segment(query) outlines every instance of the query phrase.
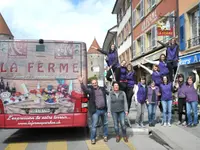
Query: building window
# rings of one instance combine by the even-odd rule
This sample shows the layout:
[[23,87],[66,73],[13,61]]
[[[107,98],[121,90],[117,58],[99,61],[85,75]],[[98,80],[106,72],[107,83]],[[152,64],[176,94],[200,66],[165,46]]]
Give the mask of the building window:
[[141,20],[144,16],[144,0],[141,0],[140,5],[140,18]]
[[93,65],[93,62],[91,60],[91,65]]
[[128,35],[131,34],[131,19],[129,19],[127,27],[128,29],[127,28],[128,32]]
[[147,13],[151,12],[152,9],[156,6],[156,2],[158,1],[155,0],[148,0],[148,4]]
[[124,1],[125,11],[128,9],[128,0],[126,0]]
[[120,18],[121,17],[122,20],[124,14],[123,9],[122,7],[120,12],[121,12]]
[[126,50],[126,60],[129,61],[130,61],[129,48]]
[[151,30],[151,44],[152,48],[155,48],[157,45],[157,27],[155,26],[153,26]]
[[136,23],[136,10],[133,10],[132,15],[132,26],[135,27]]
[[144,41],[145,43],[144,39],[144,35],[140,36],[137,40],[137,44],[139,48],[139,53],[142,54],[144,53],[145,44]]
[[147,37],[147,47],[146,51],[150,51],[152,48],[152,41],[151,30],[146,33]]
[[118,24],[121,22],[120,13],[118,13],[117,16],[117,20]]
[[135,41],[133,41],[132,52],[132,58],[135,58],[136,54],[136,48]]
[[197,10],[192,13],[191,14],[191,18],[190,16],[191,20],[191,30],[192,36],[190,37],[194,38],[198,36],[199,36],[200,33],[199,20],[200,22],[199,17],[199,10]]

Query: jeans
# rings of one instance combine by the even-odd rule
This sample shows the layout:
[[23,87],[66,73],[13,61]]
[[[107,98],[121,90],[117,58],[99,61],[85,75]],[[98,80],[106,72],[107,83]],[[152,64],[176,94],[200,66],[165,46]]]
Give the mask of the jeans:
[[[194,102],[186,102],[187,115],[188,121],[188,125],[189,125],[193,124],[191,123],[196,124],[194,125],[198,124],[198,102],[196,101],[192,101]],[[193,112],[194,117],[193,122],[192,122],[191,109]]]
[[[172,109],[172,100],[165,100],[167,101],[163,100],[160,102],[162,102],[163,112],[163,123],[168,123],[166,122],[171,123]],[[167,119],[168,116],[168,121]]]
[[150,103],[147,108],[148,108],[148,116],[149,124],[154,122],[155,121],[156,107],[157,107],[156,103]]
[[126,131],[125,120],[125,112],[112,112],[112,117],[113,119],[115,132],[118,137],[119,135],[119,124],[120,122],[123,137],[127,136],[126,135]]
[[91,140],[95,140],[96,136],[96,132],[99,119],[100,116],[101,118],[101,120],[103,124],[104,136],[106,136],[107,138],[108,134],[108,118],[106,110],[96,110],[96,111],[92,116],[92,125],[91,136]]
[[136,123],[138,124],[142,124],[144,120],[144,114],[145,104],[146,103],[142,104],[138,102],[137,106],[137,110]]

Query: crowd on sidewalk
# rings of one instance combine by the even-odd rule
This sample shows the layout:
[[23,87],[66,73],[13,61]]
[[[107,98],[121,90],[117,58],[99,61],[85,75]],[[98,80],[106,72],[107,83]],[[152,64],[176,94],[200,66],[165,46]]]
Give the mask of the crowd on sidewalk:
[[[113,44],[108,52],[104,50],[96,49],[107,56],[106,59],[108,67],[106,78],[112,85],[112,90],[108,91],[105,87],[99,87],[97,81],[98,80],[92,80],[92,85],[90,88],[84,85],[82,77],[79,77],[81,87],[85,93],[89,94],[89,111],[92,120],[91,133],[91,143],[96,144],[96,131],[99,119],[102,121],[104,133],[104,141],[108,142],[108,117],[112,115],[116,137],[116,142],[120,142],[119,124],[121,125],[122,135],[125,142],[128,142],[126,131],[125,119],[129,112],[133,99],[137,108],[136,125],[137,128],[143,127],[145,106],[148,108],[148,118],[149,126],[153,127],[156,123],[156,109],[158,106],[162,114],[162,125],[171,127],[172,106],[174,98],[173,97],[173,93],[177,92],[178,99],[179,125],[182,124],[188,127],[195,127],[198,123],[198,100],[197,87],[199,83],[199,77],[197,71],[195,70],[189,75],[185,82],[183,74],[177,74],[177,70],[179,61],[179,46],[174,38],[166,44],[159,42],[161,44],[166,47],[166,55],[160,55],[159,61],[152,61],[145,58],[143,59],[146,61],[153,64],[152,70],[139,63],[138,66],[143,68],[152,75],[150,83],[146,83],[146,79],[144,76],[139,79],[141,80],[137,83],[134,70],[131,64],[126,65],[126,61],[124,59],[119,65],[117,49]],[[184,108],[186,117],[183,121],[182,117]]]

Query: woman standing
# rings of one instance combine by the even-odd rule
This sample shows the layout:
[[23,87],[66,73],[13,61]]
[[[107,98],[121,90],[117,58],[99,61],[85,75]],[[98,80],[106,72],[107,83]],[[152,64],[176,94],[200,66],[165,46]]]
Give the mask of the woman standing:
[[166,52],[167,62],[167,66],[169,70],[169,75],[170,81],[173,81],[173,75],[175,75],[177,70],[177,68],[179,57],[179,46],[176,42],[176,40],[174,37],[173,39],[169,41],[169,44],[165,44],[159,41],[157,42],[159,43],[167,48]]
[[141,82],[137,85],[135,85],[134,90],[135,103],[137,107],[136,125],[136,127],[144,127],[143,123],[144,119],[144,114],[145,104],[147,97],[147,90],[146,81],[145,77],[141,77],[141,81],[140,79]]
[[[175,91],[178,91],[178,96],[177,94],[178,98],[178,106],[179,120],[177,124],[179,125],[183,124],[181,125],[186,125],[187,121],[187,117],[186,112],[187,112],[186,105],[186,98],[184,92],[185,83],[184,82],[184,76],[183,74],[179,74],[178,77],[178,82],[175,86]],[[185,110],[185,120],[183,123],[182,119],[183,111],[183,107]]]
[[103,54],[105,54],[107,57],[106,61],[108,66],[107,76],[106,74],[106,76],[107,80],[111,82],[113,80],[109,77],[112,75],[112,70],[113,72],[114,73],[116,69],[119,65],[118,55],[115,45],[113,44],[110,49],[109,52],[108,52],[104,50],[99,49],[95,47],[92,47],[97,50]]
[[[198,99],[197,88],[199,84],[199,75],[198,75],[196,70],[193,70],[194,75],[195,73],[196,80],[194,83],[194,78],[193,78],[190,76],[187,78],[186,85],[183,90],[186,97],[186,105],[187,113],[188,123],[188,127],[195,126],[197,126],[198,122]],[[192,118],[191,111],[193,111],[194,118],[192,122]]]
[[165,126],[168,125],[170,127],[171,127],[171,123],[172,109],[172,98],[173,100],[172,96],[173,86],[171,82],[169,81],[167,76],[163,76],[162,79],[163,79],[163,83],[161,85],[160,83],[161,97],[161,101],[163,109],[163,123],[165,124],[161,124]]
[[126,96],[125,92],[119,90],[119,84],[116,82],[114,82],[113,85],[113,91],[110,92],[108,99],[108,113],[109,117],[111,112],[112,116],[116,135],[116,142],[118,142],[120,141],[119,128],[119,122],[120,122],[122,133],[123,138],[125,142],[128,142],[128,140],[126,132],[125,119],[125,115],[128,115],[128,109]]
[[128,64],[127,67],[127,72],[126,76],[127,82],[127,92],[126,90],[127,97],[128,107],[128,111],[129,111],[131,106],[133,93],[133,89],[136,82],[135,81],[135,71],[133,70],[133,66],[130,64]]
[[121,63],[121,66],[116,69],[115,73],[116,81],[117,81],[119,85],[119,89],[125,92],[126,92],[127,86],[127,71],[126,62],[124,59]]
[[169,73],[169,72],[166,61],[166,56],[163,54],[161,54],[159,60],[160,61],[152,61],[145,58],[143,59],[149,63],[156,65],[159,67],[160,75],[163,76],[165,75],[166,77]]
[[150,85],[148,87],[147,99],[148,109],[148,115],[149,125],[150,127],[155,126],[155,119],[156,109],[158,102],[158,96],[160,96],[159,89],[159,87],[154,84],[156,83],[152,80],[150,83]]

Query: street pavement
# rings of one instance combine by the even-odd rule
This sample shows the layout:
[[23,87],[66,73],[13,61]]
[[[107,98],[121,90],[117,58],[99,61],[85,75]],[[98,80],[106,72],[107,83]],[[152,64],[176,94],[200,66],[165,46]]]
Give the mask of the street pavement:
[[[162,127],[159,123],[153,128],[149,128],[147,123],[147,111],[145,111],[145,124],[146,128],[135,128],[134,124],[136,115],[136,110],[133,102],[129,117],[130,121],[132,124],[132,128],[127,128],[127,132],[129,137],[129,143],[124,143],[123,139],[118,143],[115,142],[115,135],[113,126],[113,122],[111,117],[109,117],[109,138],[107,144],[101,138],[102,132],[100,128],[98,134],[98,139],[96,145],[92,145],[89,138],[89,134],[82,128],[70,128],[48,129],[0,129],[0,150],[168,150],[172,149],[177,150],[189,150],[187,149],[194,150],[199,149],[200,145],[200,126],[193,128],[188,128],[180,126],[172,125],[172,127]],[[157,110],[157,116],[161,116],[159,110]]]

